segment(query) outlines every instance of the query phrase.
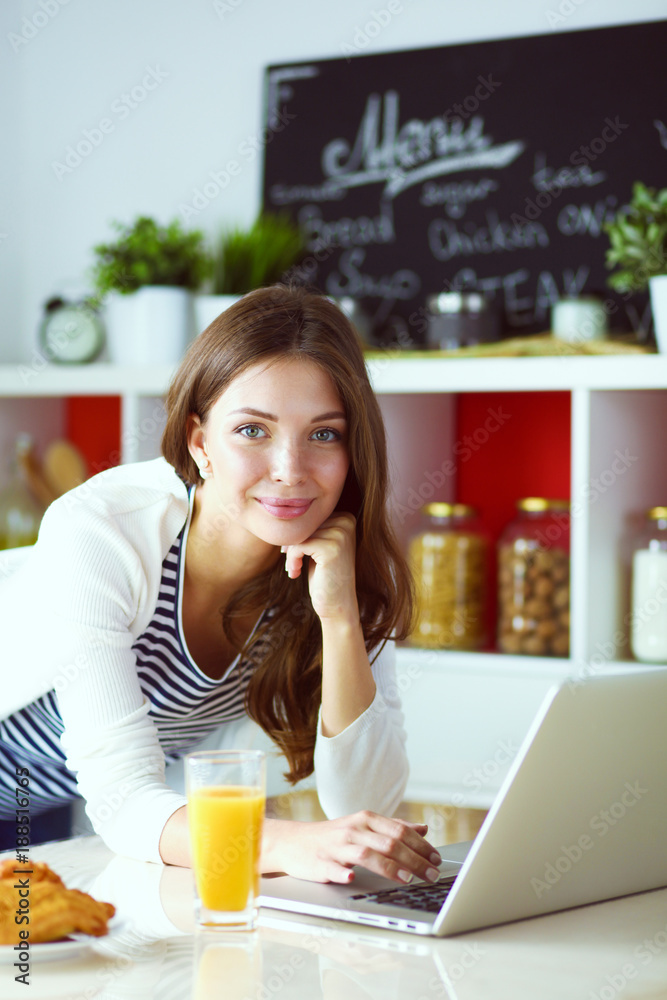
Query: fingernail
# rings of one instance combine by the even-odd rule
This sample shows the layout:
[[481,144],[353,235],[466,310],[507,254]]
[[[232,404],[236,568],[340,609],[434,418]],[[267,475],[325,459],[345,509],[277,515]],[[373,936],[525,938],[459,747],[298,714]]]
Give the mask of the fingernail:
[[286,553],[287,549],[287,546],[282,545],[280,549],[281,553]]
[[412,875],[405,870],[399,870],[397,874],[398,878],[402,881],[409,884],[412,880]]
[[442,860],[441,856],[436,852],[433,852],[430,856],[429,860],[435,865],[439,865]]
[[428,880],[432,882],[436,882],[440,876],[440,872],[434,868],[430,868],[426,870],[425,876]]

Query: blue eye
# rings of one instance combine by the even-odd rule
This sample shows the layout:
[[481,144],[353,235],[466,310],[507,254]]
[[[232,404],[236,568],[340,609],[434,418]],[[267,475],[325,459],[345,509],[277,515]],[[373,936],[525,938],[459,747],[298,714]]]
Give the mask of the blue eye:
[[341,440],[341,436],[339,432],[330,428],[323,428],[314,432],[312,436],[316,441],[324,443]]
[[253,440],[266,435],[263,429],[257,425],[249,424],[238,428],[237,433],[249,439]]

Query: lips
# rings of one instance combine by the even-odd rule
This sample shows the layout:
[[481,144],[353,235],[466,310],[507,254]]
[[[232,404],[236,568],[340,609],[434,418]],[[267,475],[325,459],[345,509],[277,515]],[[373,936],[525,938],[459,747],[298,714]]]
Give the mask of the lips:
[[256,499],[264,509],[273,516],[282,519],[291,519],[299,517],[306,513],[312,504],[313,499],[303,498],[292,498],[288,499],[271,497],[260,497]]

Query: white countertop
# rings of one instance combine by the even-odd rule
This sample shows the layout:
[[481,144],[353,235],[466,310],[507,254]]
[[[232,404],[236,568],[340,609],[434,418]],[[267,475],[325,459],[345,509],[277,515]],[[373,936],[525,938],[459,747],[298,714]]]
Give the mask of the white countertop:
[[219,998],[226,1000],[425,1000],[551,1000],[557,998],[592,1000],[657,1000],[667,998],[667,888],[447,939],[432,939],[263,910],[256,933],[207,936],[193,933],[191,871],[147,864],[114,856],[96,836],[31,848],[31,860],[46,860],[70,887],[82,889],[116,905],[119,929],[74,957],[40,962],[35,949],[30,965],[30,989],[14,981],[15,970],[9,962],[0,966],[1,998],[69,998],[73,1000],[177,1000]]

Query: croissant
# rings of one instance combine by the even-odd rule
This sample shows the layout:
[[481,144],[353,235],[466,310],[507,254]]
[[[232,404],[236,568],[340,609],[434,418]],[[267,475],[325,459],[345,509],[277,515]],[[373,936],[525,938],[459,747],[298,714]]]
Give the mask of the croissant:
[[[107,923],[116,911],[112,904],[98,901],[85,892],[66,888],[59,876],[43,863],[37,862],[25,865],[15,864],[11,860],[0,863],[0,944],[17,944],[20,930],[28,931],[30,944],[60,940],[75,932],[103,937],[108,931]],[[18,924],[17,917],[28,917]]]
[[18,878],[22,877],[24,873],[30,873],[30,884],[33,885],[42,881],[49,881],[58,884],[64,888],[64,884],[59,876],[44,862],[17,862],[11,859],[6,859],[0,862],[0,881],[7,879],[14,881]]

